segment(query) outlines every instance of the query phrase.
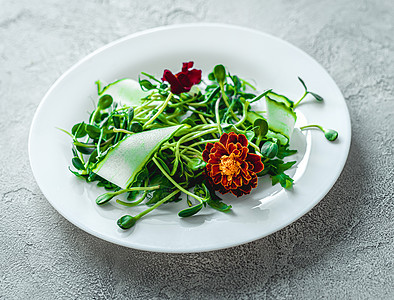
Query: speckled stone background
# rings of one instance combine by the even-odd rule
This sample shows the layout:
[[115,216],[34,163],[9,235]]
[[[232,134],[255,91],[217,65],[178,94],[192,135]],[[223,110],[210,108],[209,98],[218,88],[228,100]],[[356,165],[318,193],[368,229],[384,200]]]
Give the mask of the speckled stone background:
[[[338,1],[292,1],[288,0],[254,1],[106,1],[0,0],[0,198],[0,299],[53,299],[57,298],[86,299],[308,299],[394,299],[394,294],[394,178],[394,94],[394,1]],[[342,90],[350,112],[353,136],[349,157],[341,176],[331,191],[312,211],[293,224],[270,236],[242,246],[208,253],[175,255],[143,252],[114,245],[89,235],[71,224],[56,212],[43,196],[30,171],[27,146],[29,127],[38,104],[52,83],[67,69],[90,52],[110,42],[134,32],[162,25],[191,22],[221,22],[251,27],[285,39],[310,54],[326,68]]]

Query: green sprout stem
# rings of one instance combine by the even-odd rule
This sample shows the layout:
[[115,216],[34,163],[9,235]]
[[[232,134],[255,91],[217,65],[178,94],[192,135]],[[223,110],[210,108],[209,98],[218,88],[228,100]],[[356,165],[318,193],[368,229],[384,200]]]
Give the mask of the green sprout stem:
[[220,123],[219,108],[220,101],[221,97],[219,97],[216,102],[215,105],[215,109],[216,121],[219,134],[220,137],[223,133]]
[[322,126],[318,125],[308,125],[300,127],[300,130],[303,130],[309,128],[317,128],[324,132],[325,131]]
[[173,96],[174,95],[170,92],[167,98],[155,115],[148,121],[144,124],[143,129],[144,129],[156,119],[164,110],[168,103],[171,99]]
[[179,190],[177,189],[151,207],[143,211],[135,216],[126,215],[120,218],[117,223],[120,228],[124,229],[128,229],[134,226],[137,221],[142,217],[158,207],[170,199],[178,193],[179,193]]
[[294,105],[294,110],[306,96],[309,92],[307,91],[306,90],[304,94]]
[[328,141],[334,141],[336,140],[338,136],[338,132],[332,129],[326,129],[319,125],[312,124],[314,125],[308,125],[300,127],[301,130],[309,129],[310,128],[316,128],[320,130],[324,133],[325,136]]

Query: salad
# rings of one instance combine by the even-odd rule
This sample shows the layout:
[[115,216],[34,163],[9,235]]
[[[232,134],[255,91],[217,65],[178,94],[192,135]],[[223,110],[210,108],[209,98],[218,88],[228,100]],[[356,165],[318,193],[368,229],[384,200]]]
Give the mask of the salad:
[[[97,104],[90,114],[89,119],[75,124],[70,132],[61,129],[71,137],[73,157],[69,169],[76,176],[103,188],[107,191],[96,199],[97,205],[104,205],[112,200],[126,207],[145,205],[146,209],[135,215],[125,215],[116,222],[121,229],[131,228],[139,219],[164,203],[181,201],[181,193],[186,194],[185,208],[178,212],[180,218],[190,217],[206,207],[224,212],[230,211],[232,207],[223,202],[219,195],[230,193],[240,198],[258,186],[258,177],[269,176],[273,185],[279,184],[285,189],[292,189],[293,179],[285,173],[296,161],[285,162],[284,158],[298,152],[288,146],[297,119],[296,108],[308,94],[318,101],[324,101],[321,96],[308,90],[303,80],[298,78],[304,89],[304,94],[295,102],[271,89],[258,93],[253,85],[236,75],[230,74],[223,65],[216,65],[203,81],[202,70],[193,68],[194,62],[187,62],[182,65],[181,71],[175,74],[169,70],[164,70],[162,79],[143,72],[137,82],[132,79],[121,79],[105,86],[97,80],[98,97]],[[313,124],[299,128],[303,131],[312,128],[321,130],[329,141],[335,140],[338,135],[336,131]],[[267,108],[263,111],[254,110],[254,104],[264,101]],[[127,195],[123,200],[117,199],[122,193]]]

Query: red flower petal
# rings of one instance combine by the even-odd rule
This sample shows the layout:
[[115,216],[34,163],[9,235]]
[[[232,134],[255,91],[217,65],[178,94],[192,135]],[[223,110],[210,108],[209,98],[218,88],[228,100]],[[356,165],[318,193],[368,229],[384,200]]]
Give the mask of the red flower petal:
[[227,133],[223,133],[220,138],[219,141],[222,145],[227,146],[227,142],[228,138],[229,135]]
[[248,141],[245,135],[241,134],[239,134],[238,137],[238,141],[242,146],[247,147],[248,145]]
[[188,74],[188,77],[192,85],[199,84],[201,82],[202,72],[201,70],[193,69],[194,70],[190,70]]
[[188,70],[193,67],[194,63],[192,62],[183,63],[182,71],[174,75],[170,70],[164,70],[162,81],[166,81],[170,84],[171,88],[171,92],[178,95],[184,92],[188,92],[193,85],[197,84],[201,81],[202,71],[196,69]]
[[169,83],[171,87],[171,92],[174,94],[178,94],[182,93],[184,89],[183,88],[181,84],[177,78],[172,72],[168,70],[164,70],[163,76],[162,80],[165,81],[169,82]]
[[227,143],[226,147],[227,146],[231,143],[235,143],[234,144],[237,142],[238,138],[237,139],[237,134],[233,133],[235,132],[230,132],[229,135],[227,142]]
[[184,62],[182,65],[182,72],[188,72],[189,69],[193,67],[194,63],[195,62],[191,61],[189,62]]
[[253,164],[254,168],[253,167],[253,172],[257,173],[262,171],[264,168],[264,166],[261,161],[261,157],[258,155],[250,153],[248,153],[247,158],[247,160],[251,162]]

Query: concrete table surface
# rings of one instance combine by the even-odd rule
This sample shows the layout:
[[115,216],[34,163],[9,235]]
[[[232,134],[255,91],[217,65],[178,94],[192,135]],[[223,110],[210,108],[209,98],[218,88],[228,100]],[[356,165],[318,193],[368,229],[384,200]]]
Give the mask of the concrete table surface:
[[[394,299],[394,240],[394,134],[394,1],[384,1],[290,1],[286,0],[254,1],[112,1],[108,0],[70,1],[13,1],[1,0],[0,5],[0,131],[0,299],[69,299],[123,299],[127,298],[160,299]],[[75,227],[55,211],[43,196],[32,175],[27,150],[29,128],[35,111],[44,94],[55,80],[72,65],[97,48],[126,35],[156,26],[193,22],[221,22],[254,28],[285,39],[308,53],[325,67],[343,92],[350,112],[353,136],[349,157],[341,176],[326,197],[311,211],[293,224],[270,236],[248,244],[224,250],[197,254],[167,254],[143,252],[111,244],[94,237]]]

